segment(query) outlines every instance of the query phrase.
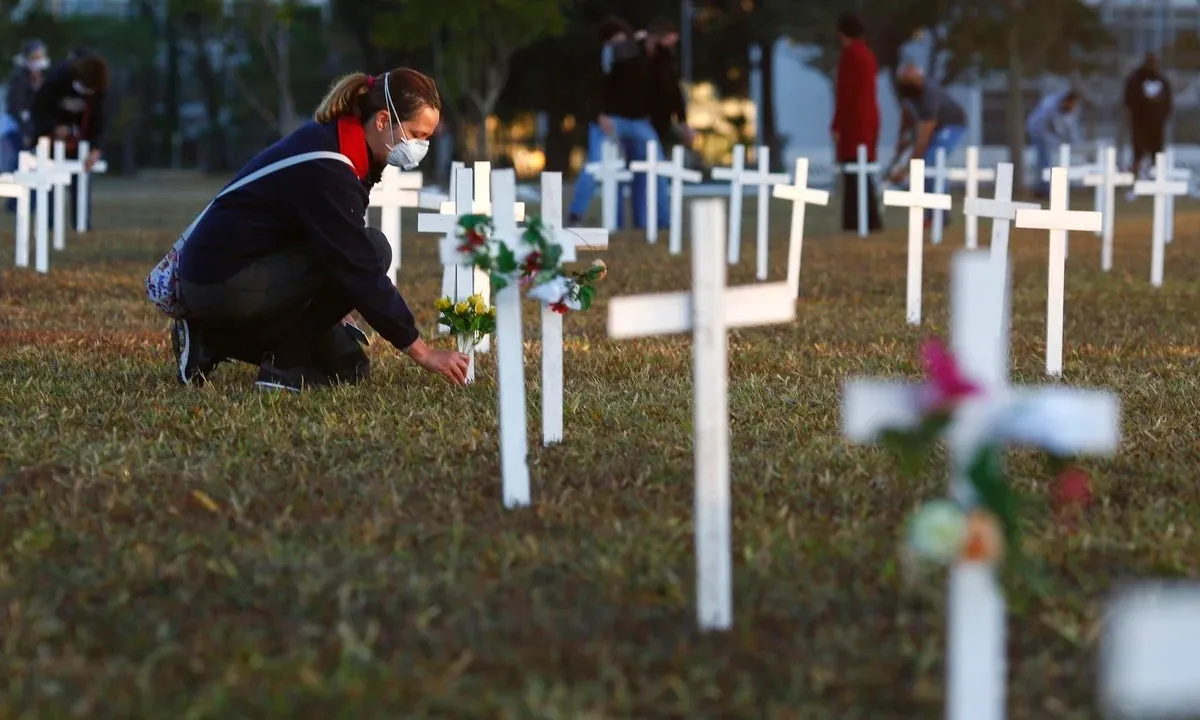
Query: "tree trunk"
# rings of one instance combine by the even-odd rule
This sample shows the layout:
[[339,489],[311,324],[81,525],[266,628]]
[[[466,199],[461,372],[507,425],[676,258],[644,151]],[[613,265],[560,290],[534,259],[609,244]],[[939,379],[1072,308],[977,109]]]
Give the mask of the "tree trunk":
[[1011,161],[1013,165],[1014,188],[1024,186],[1025,174],[1024,158],[1025,142],[1025,129],[1022,84],[1024,71],[1020,58],[1020,41],[1017,23],[1012,23],[1007,30],[1008,78],[1008,94],[1006,106],[1006,132]]
[[783,170],[782,146],[777,135],[773,77],[774,73],[774,49],[777,39],[770,39],[760,44],[760,77],[763,106],[760,110],[759,122],[761,135],[760,142],[770,149],[770,168],[772,172],[779,172]]
[[546,151],[546,170],[564,172],[569,171],[570,153],[572,148],[571,137],[562,128],[566,113],[560,108],[555,108],[548,111],[548,130],[545,142]]
[[276,53],[278,73],[277,82],[279,131],[281,136],[286,136],[299,127],[300,123],[291,86],[290,63],[290,32],[285,22],[280,24],[276,30],[274,48]]
[[477,145],[476,150],[476,161],[491,161],[488,137],[487,120],[490,114],[490,109],[479,105],[478,110]]

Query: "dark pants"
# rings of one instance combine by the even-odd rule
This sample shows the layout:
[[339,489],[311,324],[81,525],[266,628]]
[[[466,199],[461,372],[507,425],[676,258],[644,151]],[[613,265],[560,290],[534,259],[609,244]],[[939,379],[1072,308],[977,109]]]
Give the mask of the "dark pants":
[[[859,177],[857,173],[851,172],[843,172],[842,209],[842,224],[845,231],[858,232],[858,189]],[[868,176],[866,194],[868,232],[877,232],[883,229],[877,199],[874,179]]]
[[[345,293],[321,267],[309,250],[298,247],[257,259],[221,283],[195,283],[180,279],[179,289],[189,322],[197,324],[205,339],[219,355],[259,364],[265,355],[272,354],[278,367],[316,366],[330,373],[348,363],[365,362],[365,354],[340,322],[353,308]],[[381,231],[367,228],[382,267],[390,266],[391,246]]]
[[1155,124],[1148,123],[1136,126],[1132,130],[1133,169],[1136,174],[1141,168],[1143,161],[1148,159],[1150,165],[1154,165],[1156,153],[1163,151],[1164,147],[1165,127],[1161,124]]

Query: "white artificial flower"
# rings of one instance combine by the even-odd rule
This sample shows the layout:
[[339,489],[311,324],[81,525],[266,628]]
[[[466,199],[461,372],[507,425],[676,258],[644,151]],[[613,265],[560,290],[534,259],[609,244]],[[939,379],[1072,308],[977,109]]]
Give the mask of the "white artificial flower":
[[911,517],[908,524],[907,542],[913,553],[919,558],[940,563],[948,563],[959,557],[967,535],[967,515],[953,502],[946,500],[938,500],[923,504]]
[[560,275],[545,282],[530,288],[526,293],[527,297],[549,304],[563,301],[570,290],[570,282],[567,277]]

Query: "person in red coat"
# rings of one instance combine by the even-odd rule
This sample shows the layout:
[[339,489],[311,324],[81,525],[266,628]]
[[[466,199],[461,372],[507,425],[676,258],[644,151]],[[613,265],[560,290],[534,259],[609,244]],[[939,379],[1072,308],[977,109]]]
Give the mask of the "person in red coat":
[[[843,14],[838,21],[837,29],[843,50],[838,64],[836,80],[835,112],[831,127],[832,136],[836,147],[836,159],[840,166],[857,162],[858,145],[866,145],[868,162],[875,162],[880,125],[880,113],[877,95],[878,65],[874,54],[863,39],[864,27],[860,19],[852,14]],[[843,230],[858,230],[858,176],[856,172],[845,170],[843,174]],[[872,233],[883,229],[876,196],[875,178],[868,176],[867,201],[868,228]]]

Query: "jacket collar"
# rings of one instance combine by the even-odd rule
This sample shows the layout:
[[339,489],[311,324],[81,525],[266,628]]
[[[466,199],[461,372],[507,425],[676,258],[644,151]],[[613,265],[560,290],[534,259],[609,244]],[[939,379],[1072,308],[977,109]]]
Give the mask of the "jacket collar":
[[338,143],[339,151],[352,161],[356,175],[360,181],[367,179],[370,169],[369,154],[362,125],[358,119],[352,116],[338,118],[337,125]]

